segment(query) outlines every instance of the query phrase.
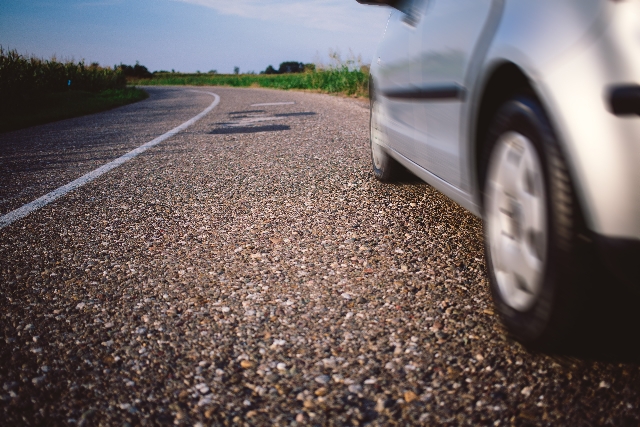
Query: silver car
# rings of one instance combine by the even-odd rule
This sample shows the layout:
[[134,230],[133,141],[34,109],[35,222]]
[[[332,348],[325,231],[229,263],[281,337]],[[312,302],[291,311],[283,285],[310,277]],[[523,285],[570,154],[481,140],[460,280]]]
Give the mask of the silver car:
[[568,334],[587,296],[584,277],[591,259],[597,260],[618,281],[640,289],[640,0],[356,0],[365,4],[388,5],[393,10],[371,66],[371,147],[374,175],[381,181],[394,181],[404,167],[484,220],[487,269],[494,302],[510,333],[532,349],[556,344]]

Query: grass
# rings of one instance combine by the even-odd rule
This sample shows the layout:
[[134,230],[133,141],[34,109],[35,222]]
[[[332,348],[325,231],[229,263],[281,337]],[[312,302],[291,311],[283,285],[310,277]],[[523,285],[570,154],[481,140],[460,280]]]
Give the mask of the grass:
[[349,96],[364,97],[368,96],[368,72],[364,70],[353,70],[346,66],[332,68],[310,72],[286,74],[272,74],[268,75],[258,74],[244,74],[236,75],[212,74],[155,73],[153,78],[130,80],[130,83],[142,85],[177,85],[210,86],[253,87],[260,87],[289,90],[293,89],[304,90],[311,90],[326,93],[342,94]]
[[77,90],[71,90],[63,92],[42,93],[32,97],[18,107],[4,113],[0,118],[0,132],[4,132],[74,117],[95,113],[139,101],[148,97],[147,93],[140,89],[131,87],[120,89],[109,89],[98,92],[92,92]]

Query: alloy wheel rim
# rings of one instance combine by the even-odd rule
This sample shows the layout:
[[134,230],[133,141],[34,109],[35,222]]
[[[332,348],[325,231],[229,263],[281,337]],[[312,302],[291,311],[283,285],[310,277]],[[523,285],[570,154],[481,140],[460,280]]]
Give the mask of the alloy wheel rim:
[[487,184],[487,234],[491,261],[500,294],[507,305],[519,311],[526,311],[534,304],[539,294],[545,268],[547,247],[547,226],[546,199],[543,170],[536,149],[529,139],[517,132],[507,132],[499,138],[491,156]]

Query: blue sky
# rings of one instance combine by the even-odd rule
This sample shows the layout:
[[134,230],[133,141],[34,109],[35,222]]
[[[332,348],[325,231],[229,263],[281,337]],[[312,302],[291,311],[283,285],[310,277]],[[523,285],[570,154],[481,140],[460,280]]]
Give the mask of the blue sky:
[[382,35],[390,9],[384,7],[360,5],[353,0],[0,0],[0,44],[3,48],[16,49],[23,54],[33,54],[37,57],[94,61],[102,65],[133,64],[138,61],[152,70],[172,70],[187,72],[216,70],[222,73],[231,73],[234,66],[240,67],[241,72],[264,70],[270,64],[276,67],[283,61],[319,62],[329,63],[329,49],[340,52],[343,60],[352,55],[361,55],[364,63],[370,63],[377,43]]

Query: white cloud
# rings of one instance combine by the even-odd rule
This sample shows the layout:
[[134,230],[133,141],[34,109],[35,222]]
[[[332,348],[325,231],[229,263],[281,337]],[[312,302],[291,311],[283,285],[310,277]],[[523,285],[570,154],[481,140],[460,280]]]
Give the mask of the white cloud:
[[360,5],[354,0],[201,0],[180,0],[187,3],[195,4],[211,8],[223,14],[270,21],[285,22],[291,24],[331,31],[339,31],[353,33],[365,32],[369,29],[371,24],[377,24],[389,14],[390,9],[385,7]]

